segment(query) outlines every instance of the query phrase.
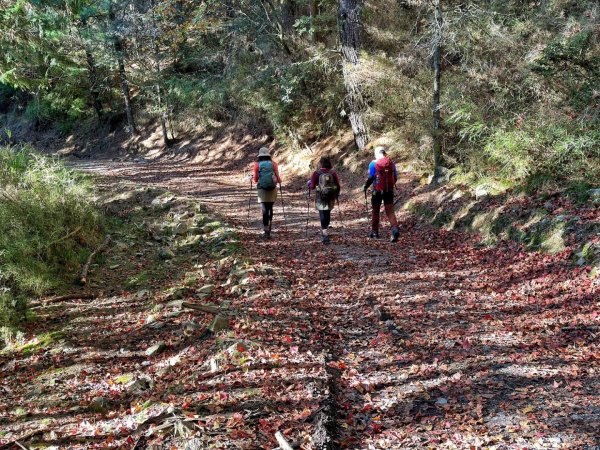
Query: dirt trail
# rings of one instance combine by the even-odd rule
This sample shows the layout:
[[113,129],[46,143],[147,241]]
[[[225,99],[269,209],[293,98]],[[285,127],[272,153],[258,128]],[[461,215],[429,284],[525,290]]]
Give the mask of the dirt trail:
[[525,252],[515,243],[501,243],[495,248],[478,247],[473,237],[422,226],[400,212],[402,236],[398,244],[368,240],[363,202],[342,199],[343,223],[337,210],[333,216],[332,245],[324,246],[319,243],[316,213],[310,204],[311,225],[305,238],[306,202],[303,192],[284,191],[287,217],[287,233],[277,203],[273,241],[260,239],[259,209],[254,196],[250,200],[252,223],[247,220],[248,193],[240,166],[218,170],[209,167],[156,163],[146,165],[114,164],[103,166],[94,161],[88,169],[105,175],[161,185],[194,197],[233,223],[254,258],[282,269],[292,286],[282,314],[311,318],[279,337],[274,329],[273,338],[298,343],[298,351],[324,355],[330,391],[319,408],[330,416],[325,418],[330,448],[422,448],[426,447],[471,448],[486,446],[501,448],[593,448],[599,444],[600,401],[596,394],[600,353],[596,339],[599,284],[589,279],[585,270],[570,268],[566,253],[551,257]]
[[[81,385],[68,380],[74,392],[92,392],[107,383],[99,370],[110,371],[112,377],[130,371],[144,372],[155,384],[135,401],[119,392],[108,418],[85,412],[77,421],[91,424],[85,434],[71,422],[63,427],[58,442],[50,436],[43,438],[64,448],[136,447],[163,448],[271,449],[277,446],[274,435],[279,429],[289,442],[304,449],[512,448],[597,448],[600,444],[600,400],[597,394],[600,370],[600,352],[597,338],[599,286],[584,269],[571,267],[567,252],[552,257],[526,252],[515,243],[502,243],[493,248],[482,247],[474,237],[423,226],[401,211],[399,215],[401,238],[397,244],[367,238],[364,202],[342,189],[342,217],[334,210],[330,246],[320,244],[317,213],[310,204],[310,228],[306,238],[306,201],[300,180],[284,191],[287,220],[286,232],[279,200],[275,210],[273,239],[265,242],[260,235],[260,209],[253,194],[251,198],[251,222],[247,216],[249,192],[243,174],[250,160],[211,161],[208,154],[204,165],[171,161],[132,163],[96,160],[77,167],[118,182],[165,187],[201,203],[231,223],[256,266],[249,279],[254,288],[243,294],[230,294],[223,274],[215,301],[228,302],[237,312],[232,331],[208,337],[176,335],[181,317],[160,316],[164,327],[155,330],[144,326],[133,344],[124,342],[126,334],[143,319],[145,300],[128,293],[97,300],[89,323],[85,318],[49,316],[53,321],[67,321],[72,329],[84,335],[77,322],[88,327],[88,346],[97,338],[91,327],[111,331],[97,346],[106,351],[101,355],[89,355],[83,346],[73,349],[71,367],[85,362],[85,377],[76,369]],[[141,402],[174,407],[193,431],[167,438],[155,433],[146,440],[130,432]],[[146,358],[142,352],[161,337],[168,347],[160,357]],[[75,417],[77,405],[55,405],[55,417]],[[96,388],[89,383],[89,372],[96,375]],[[176,358],[177,363],[171,371],[162,370]],[[94,366],[100,359],[109,369]],[[31,421],[48,419],[42,413]],[[41,362],[57,357],[44,354]]]

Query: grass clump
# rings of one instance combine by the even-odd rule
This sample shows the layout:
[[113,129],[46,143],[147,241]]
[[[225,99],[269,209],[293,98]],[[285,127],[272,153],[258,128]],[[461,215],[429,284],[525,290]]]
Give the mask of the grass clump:
[[27,299],[61,287],[72,280],[92,248],[100,242],[103,236],[104,221],[90,194],[90,187],[87,181],[55,160],[37,155],[27,148],[0,147],[0,326],[13,325],[25,318]]

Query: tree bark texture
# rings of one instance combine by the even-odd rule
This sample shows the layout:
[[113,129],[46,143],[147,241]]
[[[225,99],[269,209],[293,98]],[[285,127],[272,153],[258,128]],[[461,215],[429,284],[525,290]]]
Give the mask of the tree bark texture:
[[[102,104],[100,99],[99,82],[96,62],[88,43],[81,35],[79,31],[79,35],[83,43],[88,69],[88,75],[90,86],[90,93],[92,100],[93,107],[99,120],[101,120],[102,110]],[[82,27],[87,27],[87,20],[82,19],[81,23]]]
[[361,0],[339,0],[338,20],[340,33],[340,38],[343,57],[343,71],[344,83],[346,90],[346,104],[349,111],[348,114],[357,147],[361,150],[366,146],[369,141],[369,134],[363,118],[367,106],[361,91],[359,80],[357,75],[359,63],[358,52],[360,45],[360,33],[361,25],[360,18]]
[[310,37],[309,38],[311,42],[315,42],[317,40],[316,31],[316,18],[318,13],[318,9],[317,0],[309,0],[309,10],[311,29]]
[[440,0],[434,0],[434,31],[432,61],[433,74],[432,111],[432,129],[433,145],[434,173],[433,180],[436,180],[440,175],[440,169],[442,161],[442,144],[441,115],[441,106],[440,102],[442,66],[441,65],[441,57],[443,17],[440,4]]
[[[128,129],[131,134],[137,135],[138,131],[135,125],[131,99],[129,85],[125,69],[124,58],[124,47],[121,38],[115,33],[112,37],[112,42],[117,61],[119,75],[128,123]],[[115,16],[111,6],[109,13],[109,20],[111,25],[114,24]]]
[[100,98],[99,86],[98,77],[97,73],[95,60],[92,54],[87,47],[85,50],[89,74],[90,88],[90,93],[92,98],[93,106],[99,120],[101,119],[102,115],[102,104]]
[[295,17],[294,16],[294,6],[291,0],[281,0],[281,7],[280,5],[281,12],[281,16],[282,30],[284,35],[288,35],[291,33],[293,26]]
[[160,48],[158,38],[158,23],[157,23],[154,11],[155,6],[153,1],[152,6],[152,18],[154,35],[152,44],[154,53],[156,76],[156,84],[157,106],[159,113],[159,119],[165,147],[170,148],[171,142],[168,136],[166,121],[166,114],[165,107],[162,96],[161,83],[161,59]]
[[115,51],[117,56],[118,69],[124,101],[128,123],[128,129],[131,134],[139,134],[135,124],[129,86],[124,62],[123,51],[123,46],[120,39],[116,37],[114,44]]

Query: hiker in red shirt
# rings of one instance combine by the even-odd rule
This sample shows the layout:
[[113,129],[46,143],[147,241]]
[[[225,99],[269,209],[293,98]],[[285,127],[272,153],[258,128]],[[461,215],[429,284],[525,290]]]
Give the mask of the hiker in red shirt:
[[313,173],[311,178],[307,183],[308,189],[316,191],[315,207],[319,212],[322,234],[322,240],[323,244],[328,244],[330,240],[328,233],[328,228],[330,224],[331,216],[331,212],[334,208],[336,200],[340,193],[340,185],[337,173],[332,170],[332,163],[330,157],[322,157],[319,162],[319,169]]
[[263,235],[266,239],[270,238],[273,215],[273,208],[274,204],[277,199],[277,183],[281,184],[281,180],[278,169],[277,163],[272,160],[269,149],[265,147],[261,147],[258,153],[258,157],[254,164],[253,174],[252,179],[257,186],[258,201],[262,207]]
[[399,233],[398,224],[394,209],[394,189],[398,177],[395,164],[387,155],[386,148],[382,146],[377,146],[374,151],[375,159],[369,164],[369,176],[363,187],[363,192],[366,192],[369,186],[373,185],[371,202],[372,206],[372,230],[369,237],[379,239],[380,208],[382,203],[391,226],[391,235],[390,242],[396,242],[399,238]]

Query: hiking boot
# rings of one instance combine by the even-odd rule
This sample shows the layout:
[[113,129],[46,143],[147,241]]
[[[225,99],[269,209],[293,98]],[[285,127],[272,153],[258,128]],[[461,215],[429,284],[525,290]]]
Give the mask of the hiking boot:
[[390,240],[390,242],[397,242],[399,238],[400,234],[398,227],[393,227],[392,230]]
[[323,234],[322,239],[323,244],[329,244],[330,242],[330,237],[328,235],[324,235]]
[[270,227],[265,226],[263,229],[263,236],[265,239],[269,239],[271,236],[271,231]]
[[373,239],[379,239],[380,236],[379,235],[378,231],[373,230],[373,231],[370,232],[369,237]]

